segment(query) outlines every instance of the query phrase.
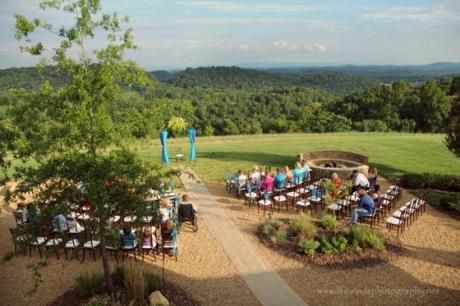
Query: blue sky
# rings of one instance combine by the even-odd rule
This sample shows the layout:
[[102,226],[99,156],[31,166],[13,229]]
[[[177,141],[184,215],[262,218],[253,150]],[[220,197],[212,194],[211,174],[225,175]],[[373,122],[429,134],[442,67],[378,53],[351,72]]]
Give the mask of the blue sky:
[[[274,1],[268,0],[246,1],[205,1],[185,0],[181,1],[133,0],[101,0],[104,12],[117,12],[130,17],[136,43],[139,49],[127,55],[147,69],[164,69],[215,65],[270,64],[274,65],[291,63],[317,65],[354,64],[423,64],[438,61],[460,61],[460,0],[376,1],[353,0],[333,1],[328,0],[316,1]],[[19,52],[19,43],[14,40],[14,13],[18,12],[29,17],[45,16],[57,27],[67,24],[70,16],[38,10],[38,0],[0,0],[0,68],[33,65],[37,59]],[[33,40],[42,41],[50,47],[58,43],[53,37],[45,33],[37,33]],[[98,40],[89,44],[95,48],[102,41]]]

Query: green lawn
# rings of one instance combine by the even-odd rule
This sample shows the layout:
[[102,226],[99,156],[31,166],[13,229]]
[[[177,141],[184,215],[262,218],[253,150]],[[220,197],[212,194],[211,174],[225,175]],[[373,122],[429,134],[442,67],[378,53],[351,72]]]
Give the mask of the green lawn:
[[[408,172],[422,173],[427,172],[449,174],[460,174],[460,159],[448,151],[443,143],[444,136],[439,134],[411,134],[389,133],[336,133],[334,134],[282,134],[215,137],[197,137],[197,161],[190,164],[205,182],[218,182],[224,180],[227,171],[241,169],[248,170],[255,164],[262,166],[268,165],[275,166],[288,165],[292,167],[298,153],[302,152],[329,149],[345,150],[368,155],[370,164],[377,167],[380,174],[390,179]],[[159,160],[161,155],[159,139],[138,141],[130,145],[145,157]],[[186,138],[179,138],[169,140],[170,157],[181,151],[186,157],[189,145]]]

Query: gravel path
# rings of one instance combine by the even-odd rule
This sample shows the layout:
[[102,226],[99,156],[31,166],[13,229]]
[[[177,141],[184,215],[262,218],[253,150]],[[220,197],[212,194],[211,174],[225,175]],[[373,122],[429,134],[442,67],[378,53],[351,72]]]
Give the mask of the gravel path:
[[187,191],[192,197],[194,202],[199,204],[199,212],[210,228],[215,238],[223,248],[238,271],[258,299],[262,305],[271,306],[286,305],[284,306],[306,305],[304,301],[293,291],[279,275],[255,250],[251,244],[227,216],[222,208],[218,206],[215,197],[211,195],[203,184],[197,183],[198,177],[194,173],[194,179],[190,178],[188,174],[183,174],[181,179]]

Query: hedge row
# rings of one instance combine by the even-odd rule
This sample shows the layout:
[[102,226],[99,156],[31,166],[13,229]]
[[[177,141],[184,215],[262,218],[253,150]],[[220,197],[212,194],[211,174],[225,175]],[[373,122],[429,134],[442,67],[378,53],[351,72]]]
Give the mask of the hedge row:
[[446,175],[438,174],[425,173],[421,174],[404,174],[401,178],[401,186],[406,188],[415,189],[419,189],[428,188],[441,190],[446,191],[460,192],[460,175]]

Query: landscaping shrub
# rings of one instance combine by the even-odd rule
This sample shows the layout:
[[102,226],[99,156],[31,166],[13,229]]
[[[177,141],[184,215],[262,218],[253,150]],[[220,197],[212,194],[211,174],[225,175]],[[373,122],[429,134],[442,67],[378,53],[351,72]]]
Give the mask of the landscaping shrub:
[[404,174],[401,178],[401,183],[402,187],[414,189],[422,189],[429,188],[441,190],[448,191],[460,192],[460,175],[449,175],[426,173],[421,174]]
[[277,232],[281,225],[280,221],[269,219],[268,218],[262,226],[261,229],[262,234],[267,238],[273,241],[276,239],[274,238]]
[[334,255],[339,253],[337,249],[333,246],[328,236],[324,234],[320,234],[317,238],[318,241],[320,245],[319,247],[321,252],[327,255]]
[[162,289],[161,288],[161,281],[159,276],[155,274],[149,272],[145,272],[144,275],[146,291],[146,294],[148,294],[154,291]]
[[339,253],[344,253],[348,248],[348,241],[344,236],[340,235],[338,236],[332,236],[330,239],[331,244],[338,252]]
[[129,294],[135,301],[135,305],[145,305],[146,289],[146,284],[144,274],[142,270],[135,264],[131,262],[124,265],[124,283],[125,287],[129,293]]
[[298,236],[300,241],[301,240],[309,240],[314,238],[317,232],[317,229],[315,225],[312,220],[311,216],[305,213],[301,213],[291,220],[290,225],[291,228],[293,232],[295,232]]
[[115,299],[108,296],[103,296],[97,295],[90,299],[84,306],[121,306],[122,304],[118,301]]
[[331,230],[335,228],[338,224],[336,217],[328,214],[327,214],[322,217],[321,222],[322,226],[326,229]]
[[447,210],[456,210],[459,214],[460,212],[460,196],[456,195],[458,196],[443,196],[440,200],[440,207]]
[[316,252],[316,250],[320,245],[321,244],[317,241],[313,240],[301,240],[298,244],[299,250],[309,256],[313,256]]
[[359,247],[364,248],[369,247],[378,250],[383,250],[385,247],[385,238],[381,234],[377,232],[372,229],[365,227],[361,225],[353,225],[350,230],[350,238],[352,241],[352,245],[359,245]]
[[277,231],[274,237],[277,241],[288,241],[289,239],[289,235],[288,231],[284,230],[280,230],[278,231]]
[[104,288],[104,276],[102,273],[96,272],[90,275],[86,272],[75,279],[77,292],[81,296],[91,296],[102,293]]

